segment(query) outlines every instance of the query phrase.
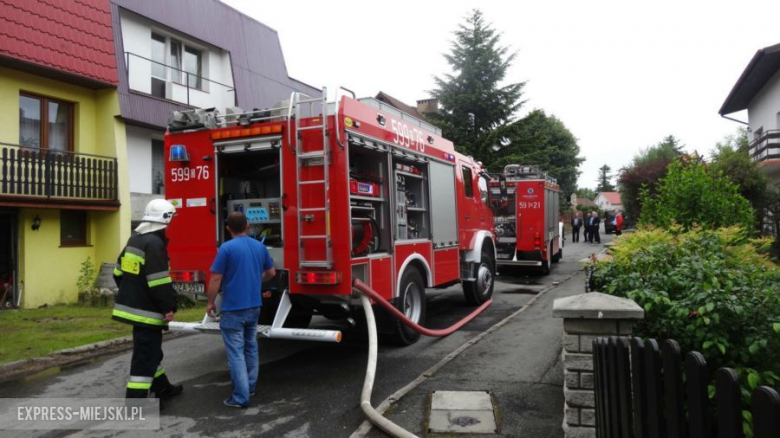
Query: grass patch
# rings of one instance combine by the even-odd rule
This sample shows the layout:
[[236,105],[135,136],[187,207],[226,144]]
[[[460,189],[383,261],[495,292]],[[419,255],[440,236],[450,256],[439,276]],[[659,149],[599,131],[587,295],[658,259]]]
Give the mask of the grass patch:
[[[111,309],[62,305],[40,309],[0,311],[0,335],[3,339],[0,343],[0,363],[4,363],[41,356],[60,350],[131,335],[131,326],[111,320]],[[205,312],[205,304],[191,308],[183,309],[176,313],[176,320],[185,322],[201,320]]]

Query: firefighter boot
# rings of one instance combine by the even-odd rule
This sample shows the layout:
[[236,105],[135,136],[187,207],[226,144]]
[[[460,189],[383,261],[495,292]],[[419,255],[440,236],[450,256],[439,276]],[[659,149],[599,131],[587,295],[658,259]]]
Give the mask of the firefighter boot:
[[171,384],[168,379],[166,374],[163,373],[155,377],[152,383],[151,390],[156,395],[154,396],[160,399],[164,399],[176,396],[183,392],[183,386],[179,384],[175,385]]

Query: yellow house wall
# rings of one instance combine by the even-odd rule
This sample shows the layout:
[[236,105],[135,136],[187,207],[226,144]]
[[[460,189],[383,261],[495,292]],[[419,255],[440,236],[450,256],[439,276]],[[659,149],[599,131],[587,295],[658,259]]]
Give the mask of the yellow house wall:
[[[89,257],[95,262],[95,246],[69,247],[60,247],[60,210],[54,209],[24,209],[19,210],[20,242],[20,279],[22,283],[22,308],[35,308],[45,304],[50,305],[77,301],[78,294],[76,285],[82,263]],[[32,231],[32,221],[39,216],[42,224],[37,231]],[[94,239],[94,226],[89,226],[88,237]]]
[[[90,211],[88,215],[88,245],[81,247],[60,247],[60,210],[43,208],[19,208],[19,277],[23,285],[22,306],[28,308],[76,301],[78,294],[76,285],[82,263],[89,257],[98,269],[101,263],[114,263],[117,255],[130,235],[130,199],[128,187],[127,151],[124,122],[115,117],[120,114],[118,95],[116,89],[93,90],[14,70],[0,67],[0,121],[0,142],[17,144],[19,140],[19,93],[24,91],[74,103],[74,152],[118,157],[119,198],[122,206],[118,212]],[[41,218],[42,225],[38,231],[31,231],[32,222],[37,215]]]

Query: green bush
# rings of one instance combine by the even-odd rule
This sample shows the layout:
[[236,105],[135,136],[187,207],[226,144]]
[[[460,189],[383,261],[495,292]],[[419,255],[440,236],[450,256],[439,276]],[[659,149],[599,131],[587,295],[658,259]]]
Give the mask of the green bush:
[[723,176],[721,172],[711,170],[703,163],[690,159],[676,161],[669,165],[667,175],[657,184],[657,192],[654,196],[645,188],[641,189],[640,200],[642,207],[640,224],[668,228],[674,224],[679,224],[686,230],[698,225],[705,228],[714,228],[738,225],[747,230],[753,231],[753,211],[748,200],[739,194],[739,187]]
[[751,239],[743,229],[736,227],[708,230],[696,228],[686,232],[679,226],[668,230],[645,228],[622,237],[613,245],[613,259],[596,263],[593,278],[595,290],[632,299],[645,309],[645,319],[635,327],[635,335],[660,339],[676,339],[684,351],[699,350],[705,357],[711,370],[721,367],[735,367],[743,382],[743,397],[747,401],[756,385],[767,385],[778,388],[780,369],[780,268],[766,256],[771,241],[764,239]]

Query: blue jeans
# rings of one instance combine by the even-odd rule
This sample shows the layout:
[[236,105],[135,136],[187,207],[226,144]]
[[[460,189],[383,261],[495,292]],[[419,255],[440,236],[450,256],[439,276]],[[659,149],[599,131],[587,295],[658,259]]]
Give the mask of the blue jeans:
[[257,338],[257,328],[260,311],[260,307],[236,311],[222,311],[220,319],[220,328],[225,345],[233,388],[232,402],[246,407],[249,402],[249,395],[255,391],[258,378],[259,360]]

